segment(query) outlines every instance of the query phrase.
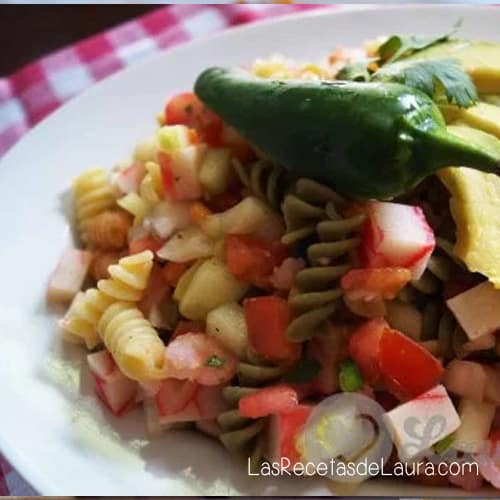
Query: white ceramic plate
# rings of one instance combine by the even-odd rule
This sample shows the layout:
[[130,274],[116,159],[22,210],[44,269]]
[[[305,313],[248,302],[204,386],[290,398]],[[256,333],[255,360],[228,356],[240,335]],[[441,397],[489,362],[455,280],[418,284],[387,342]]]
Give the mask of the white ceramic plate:
[[[182,495],[279,494],[283,495],[332,494],[326,482],[318,479],[250,479],[241,464],[234,462],[218,444],[194,433],[170,432],[150,443],[145,439],[140,412],[121,420],[111,418],[96,402],[85,376],[79,375],[84,353],[75,347],[63,346],[58,338],[54,313],[47,311],[44,299],[46,281],[62,250],[69,242],[67,190],[73,177],[92,165],[111,166],[118,160],[127,156],[133,144],[153,130],[155,116],[169,95],[190,88],[197,74],[208,65],[236,65],[277,52],[304,59],[320,57],[338,44],[355,45],[380,34],[405,33],[442,33],[463,17],[462,36],[499,40],[500,8],[461,6],[414,7],[389,6],[334,10],[278,20],[237,29],[169,51],[130,68],[94,87],[48,118],[16,146],[0,163],[0,227],[3,235],[0,251],[0,449],[42,495]],[[401,496],[464,493],[458,490],[426,489],[405,483],[369,481],[359,493]]]

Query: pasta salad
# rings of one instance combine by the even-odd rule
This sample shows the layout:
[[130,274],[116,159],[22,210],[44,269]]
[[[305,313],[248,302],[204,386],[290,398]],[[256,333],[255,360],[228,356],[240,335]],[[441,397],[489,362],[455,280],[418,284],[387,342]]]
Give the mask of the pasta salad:
[[[48,300],[69,304],[60,326],[64,340],[84,345],[96,392],[105,407],[118,418],[141,407],[150,436],[172,428],[194,428],[215,438],[233,454],[248,459],[251,472],[285,457],[291,465],[305,460],[299,437],[317,404],[338,393],[360,394],[380,404],[394,444],[392,460],[443,460],[449,449],[480,464],[478,471],[456,476],[411,476],[411,481],[476,490],[486,481],[500,487],[500,462],[491,451],[498,441],[500,393],[500,346],[495,335],[500,328],[499,202],[500,180],[488,167],[500,150],[500,110],[495,91],[500,95],[500,66],[483,71],[466,63],[476,54],[499,53],[499,46],[468,42],[458,44],[447,35],[413,46],[401,36],[369,42],[364,50],[337,49],[319,64],[301,64],[279,57],[257,61],[249,73],[257,89],[234,76],[241,101],[253,92],[269,102],[269,121],[258,120],[244,107],[218,105],[217,99],[230,99],[230,86],[221,70],[200,77],[194,90],[169,97],[153,134],[135,146],[130,159],[108,172],[96,167],[81,174],[73,181],[74,223],[80,245],[64,252],[48,284]],[[456,139],[468,167],[454,168],[446,161],[463,157],[441,153],[439,167],[397,185],[381,170],[369,172],[373,148],[391,134],[377,135],[394,108],[385,100],[382,115],[375,100],[410,91],[415,70],[424,80],[431,70],[441,90],[418,87],[411,106],[436,106],[435,123]],[[345,147],[332,168],[326,161],[333,143],[315,149],[308,146],[324,132],[322,108],[335,107],[345,125],[354,113],[361,129],[365,119],[343,94],[347,85],[355,106],[365,106],[380,123],[371,123],[373,134],[364,134],[365,151],[348,149],[355,128],[333,124]],[[411,456],[404,456],[403,407],[424,421],[432,413],[447,419],[446,435],[433,439]],[[310,124],[304,99],[294,112],[294,97],[302,92],[321,102],[325,87],[328,93]],[[418,157],[412,168],[420,168],[438,149],[397,150],[397,159]],[[361,153],[365,177],[347,178]],[[302,171],[286,158],[293,145],[295,158],[301,154]],[[346,156],[353,159],[351,169],[335,173]],[[472,154],[459,140],[476,145]],[[447,64],[439,51],[456,59]],[[388,156],[381,159],[389,165],[395,162]],[[281,118],[285,124],[272,132]]]

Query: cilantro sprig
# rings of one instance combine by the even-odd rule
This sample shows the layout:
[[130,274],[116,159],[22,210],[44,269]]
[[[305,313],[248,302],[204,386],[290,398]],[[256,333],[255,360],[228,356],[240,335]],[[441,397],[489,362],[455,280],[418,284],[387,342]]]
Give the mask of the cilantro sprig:
[[468,74],[464,72],[458,60],[454,59],[442,58],[444,59],[435,59],[412,61],[402,61],[383,66],[371,77],[372,81],[397,82],[422,91],[439,104],[449,103],[464,108],[471,106],[478,98],[476,87]]
[[[388,38],[378,49],[376,58],[355,61],[347,65],[339,72],[338,79],[354,81],[370,81],[397,82],[419,90],[425,93],[439,104],[449,103],[465,108],[474,104],[478,98],[476,87],[470,77],[463,69],[458,60],[450,58],[428,59],[406,59],[423,50],[447,41],[460,28],[461,20],[448,33],[438,36],[416,35],[394,35]],[[375,62],[379,69],[372,70]]]

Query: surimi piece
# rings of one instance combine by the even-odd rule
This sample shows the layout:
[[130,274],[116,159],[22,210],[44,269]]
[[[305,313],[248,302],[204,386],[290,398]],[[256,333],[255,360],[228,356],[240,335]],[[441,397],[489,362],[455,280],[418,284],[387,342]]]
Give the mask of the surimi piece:
[[76,295],[80,291],[92,261],[92,253],[87,251],[72,248],[68,248],[63,254],[58,263],[56,268],[51,276],[48,286],[47,297],[50,302],[70,302]]
[[95,388],[97,394],[110,411],[117,416],[121,416],[134,407],[136,404],[138,393],[138,384],[121,373],[108,350],[103,350],[98,352],[90,354],[87,357],[89,368],[94,380]]
[[404,267],[412,271],[412,279],[419,279],[422,275],[435,246],[435,239],[433,231],[427,222],[421,207],[379,201],[368,203],[367,218],[363,232],[363,240],[361,248],[361,255],[363,263],[368,267]]
[[495,288],[490,282],[486,281],[460,294],[455,296],[447,301],[447,306],[451,310],[470,340],[474,340],[480,337],[494,332],[500,328],[500,290]]
[[[454,431],[460,426],[460,419],[444,386],[438,385],[432,389],[384,414],[383,419],[390,433],[397,448],[400,459],[405,460],[411,459]],[[411,429],[411,422],[414,421],[418,429],[425,429],[427,425],[439,425],[435,423],[436,416],[442,420],[441,432],[433,434],[428,439],[417,439],[413,436],[408,434],[407,429]]]

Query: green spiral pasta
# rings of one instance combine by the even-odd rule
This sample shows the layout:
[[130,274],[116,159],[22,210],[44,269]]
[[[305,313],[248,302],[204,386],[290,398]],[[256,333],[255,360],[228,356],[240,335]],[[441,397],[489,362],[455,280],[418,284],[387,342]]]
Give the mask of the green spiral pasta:
[[266,427],[267,419],[252,419],[240,416],[238,410],[238,403],[241,398],[258,390],[258,386],[271,384],[280,378],[286,369],[279,367],[264,366],[248,362],[250,363],[240,363],[237,370],[238,385],[229,386],[223,389],[223,396],[232,407],[218,416],[217,420],[222,430],[220,440],[232,455],[250,459],[250,469],[257,472],[263,459],[264,449],[264,440],[263,431]]
[[300,342],[314,337],[324,324],[336,310],[342,291],[339,285],[340,278],[352,267],[350,255],[360,243],[360,239],[357,234],[365,219],[365,214],[358,214],[351,217],[343,217],[338,213],[332,200],[326,204],[327,220],[323,220],[316,225],[315,231],[320,241],[310,245],[307,250],[307,255],[310,266],[304,269],[297,274],[295,281],[297,291],[289,295],[289,302],[296,316],[289,326],[287,333],[289,340],[296,342]]
[[248,165],[244,165],[235,159],[233,165],[236,173],[242,184],[255,196],[266,202],[275,210],[279,210],[286,191],[289,184],[289,178],[285,169],[264,160],[260,160]]

